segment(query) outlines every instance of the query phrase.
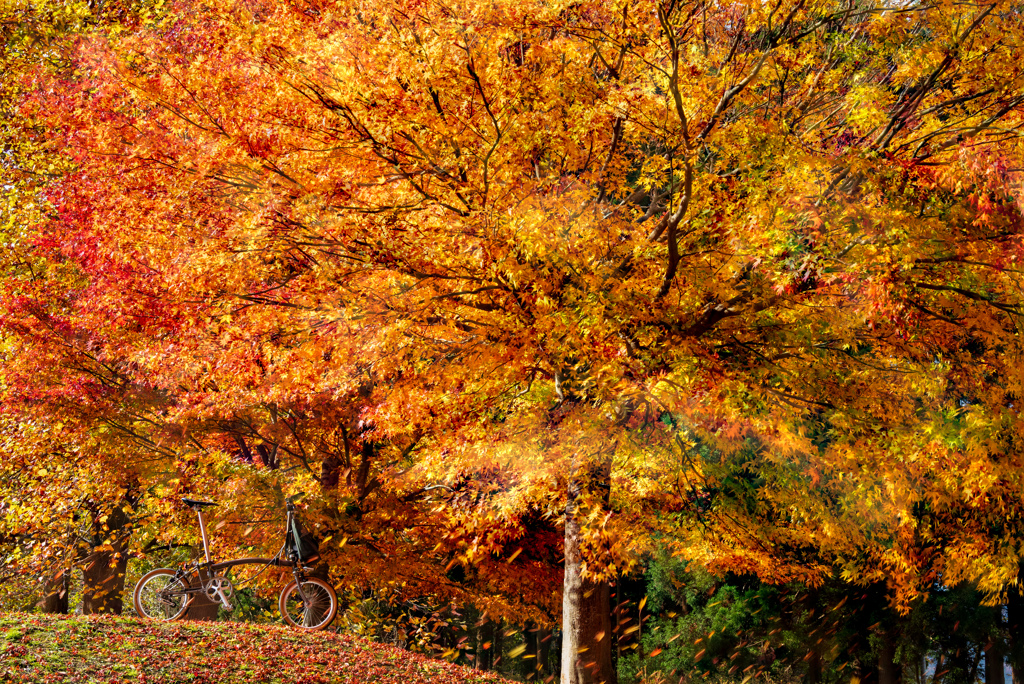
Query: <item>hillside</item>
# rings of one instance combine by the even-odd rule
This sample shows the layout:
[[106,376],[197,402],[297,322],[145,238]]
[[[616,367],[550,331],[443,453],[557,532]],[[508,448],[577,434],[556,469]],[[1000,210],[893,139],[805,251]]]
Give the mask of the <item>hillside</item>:
[[117,617],[89,617],[4,613],[0,615],[0,682],[127,684],[243,684],[271,683],[288,684],[472,684],[507,681],[496,675],[430,659],[395,648],[347,636],[328,633],[302,633],[282,627],[229,623],[156,623]]

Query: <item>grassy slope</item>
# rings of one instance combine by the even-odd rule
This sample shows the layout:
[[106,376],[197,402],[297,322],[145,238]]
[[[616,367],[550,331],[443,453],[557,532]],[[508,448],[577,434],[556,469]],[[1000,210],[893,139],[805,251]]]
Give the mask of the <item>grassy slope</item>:
[[229,623],[205,623],[191,622],[159,623],[112,617],[77,617],[6,613],[0,615],[0,682],[66,683],[211,684],[337,684],[472,684],[507,681],[491,673],[483,673],[353,637],[324,633],[304,633],[279,627]]

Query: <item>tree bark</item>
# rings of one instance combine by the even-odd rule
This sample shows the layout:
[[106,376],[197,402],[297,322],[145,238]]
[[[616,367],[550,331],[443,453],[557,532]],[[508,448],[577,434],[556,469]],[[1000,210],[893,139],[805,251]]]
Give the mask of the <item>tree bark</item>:
[[[611,623],[610,585],[608,581],[583,576],[584,563],[581,544],[583,537],[581,502],[582,486],[573,473],[566,507],[563,598],[561,667],[560,684],[618,684],[612,661],[611,644],[612,640]],[[610,467],[605,467],[597,474],[600,486],[607,486],[610,480]],[[607,502],[608,489],[604,497]]]
[[990,609],[991,619],[992,617],[990,641],[987,647],[983,650],[985,662],[985,684],[1005,684],[1005,670],[1007,647],[1007,642],[1004,635],[1004,629],[1005,625],[1003,617],[1004,613],[1002,605],[997,605]]
[[1020,587],[1010,587],[1008,591],[1007,614],[1008,619],[1007,626],[1008,647],[1007,654],[1012,671],[1013,684],[1024,684],[1024,597],[1021,593]]
[[529,681],[536,678],[536,671],[539,664],[537,657],[539,644],[537,636],[537,625],[531,620],[526,623],[523,631],[523,635],[526,648],[526,654],[525,662],[529,663],[526,679]]
[[880,643],[878,658],[878,684],[902,684],[903,678],[903,671],[902,664],[896,661],[897,644],[901,635],[900,624],[901,617],[889,608],[885,606],[884,611],[885,616],[882,629],[879,633]]
[[537,656],[537,669],[540,676],[543,677],[550,674],[549,660],[551,647],[551,641],[552,633],[550,628],[538,628],[536,635],[537,643],[536,658]]
[[194,621],[216,621],[219,614],[220,603],[211,600],[203,591],[195,595],[186,613],[185,618]]
[[822,680],[822,658],[818,647],[812,646],[809,655],[807,663],[807,669],[804,680],[806,684],[821,684]]
[[498,620],[493,623],[493,645],[491,650],[490,661],[492,670],[501,671],[500,667],[503,655],[504,647],[504,620]]
[[879,677],[879,684],[902,684],[902,668],[900,664],[895,661],[896,651],[896,646],[895,641],[888,633],[884,633],[882,642],[879,653],[878,667]]
[[336,489],[339,483],[342,470],[342,460],[337,454],[332,452],[323,461],[321,465],[320,482],[321,491],[325,493],[332,492]]
[[220,604],[212,601],[204,594],[199,594],[194,600],[187,612],[186,619],[194,621],[216,621],[219,613]]
[[528,653],[533,656],[532,661],[532,673],[528,674],[527,679],[539,680],[549,673],[550,669],[548,663],[550,651],[551,632],[550,628],[540,627],[530,620],[524,633],[526,640]]
[[475,662],[475,668],[482,671],[492,670],[494,647],[494,624],[491,620],[484,618],[478,623],[476,636],[477,644]]
[[69,604],[70,574],[67,570],[60,570],[54,576],[49,574],[44,585],[44,595],[41,604],[41,608],[43,613],[68,614]]
[[128,558],[127,553],[127,526],[129,522],[128,516],[120,506],[114,508],[105,516],[94,517],[92,525],[93,548],[84,561],[83,570],[82,614],[121,614],[123,607],[123,595]]
[[821,684],[823,675],[822,651],[821,640],[824,635],[824,630],[814,618],[815,611],[822,609],[819,605],[820,601],[818,589],[809,588],[807,598],[807,603],[809,610],[806,620],[810,628],[807,643],[808,653],[806,657],[807,667],[804,679],[805,684]]
[[990,647],[985,653],[985,684],[1005,684],[1004,665],[1004,650],[997,636],[993,641]]

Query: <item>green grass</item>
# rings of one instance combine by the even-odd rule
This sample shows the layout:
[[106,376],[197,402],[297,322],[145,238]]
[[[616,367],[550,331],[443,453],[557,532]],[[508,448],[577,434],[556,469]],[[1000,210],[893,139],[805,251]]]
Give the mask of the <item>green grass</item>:
[[147,622],[136,619],[105,616],[84,617],[10,613],[0,613],[0,682],[108,684],[286,684],[475,684],[507,681],[491,673],[483,673],[350,636],[327,633],[305,633],[280,627],[218,622]]

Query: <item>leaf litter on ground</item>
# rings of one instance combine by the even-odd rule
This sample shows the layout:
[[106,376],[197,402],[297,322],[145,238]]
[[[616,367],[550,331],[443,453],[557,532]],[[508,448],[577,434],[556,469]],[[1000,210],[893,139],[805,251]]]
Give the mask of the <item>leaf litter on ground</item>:
[[508,681],[493,673],[482,672],[352,636],[327,632],[299,632],[282,627],[226,622],[152,622],[113,616],[68,616],[3,612],[0,616],[0,683],[48,684],[320,684],[479,684]]

